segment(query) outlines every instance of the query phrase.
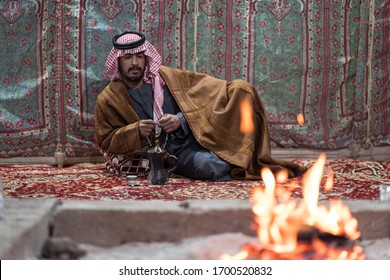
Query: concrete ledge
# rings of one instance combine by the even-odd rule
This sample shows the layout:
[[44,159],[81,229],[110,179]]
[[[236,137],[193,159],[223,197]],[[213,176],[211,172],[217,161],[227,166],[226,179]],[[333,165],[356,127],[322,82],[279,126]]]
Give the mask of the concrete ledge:
[[[0,158],[0,164],[7,165],[21,165],[42,164],[51,165],[59,167],[59,163],[57,159],[53,156],[54,157],[47,156],[49,157],[20,157]],[[63,162],[60,165],[65,166],[76,164],[85,163],[104,163],[104,160],[102,156],[97,156],[95,157],[65,157]]]
[[[42,247],[49,237],[66,237],[79,244],[84,244],[101,247],[113,247],[127,243],[176,242],[192,238],[202,237],[228,233],[241,233],[247,236],[255,236],[255,231],[251,227],[253,222],[252,205],[248,200],[192,200],[184,202],[170,201],[90,201],[78,200],[58,201],[54,199],[19,199],[5,198],[5,219],[0,221],[0,259],[36,259],[41,257]],[[350,209],[353,215],[358,221],[363,241],[390,239],[390,202],[370,201],[343,201]],[[321,205],[330,203],[320,201]]]
[[[69,237],[76,242],[105,247],[115,246],[130,242],[171,242],[191,237],[203,236],[227,232],[239,232],[249,235],[256,235],[251,227],[253,220],[251,209],[252,205],[249,201],[241,200],[216,200],[202,201],[198,200],[185,202],[163,201],[112,201],[108,202],[102,201],[66,201],[56,209],[52,222],[53,237]],[[358,221],[362,239],[390,238],[390,202],[368,201],[343,201],[351,210],[352,214]]]
[[6,259],[10,260],[15,259],[36,259],[40,254],[42,246],[49,236],[49,226],[52,212],[58,201],[54,199],[19,199],[5,198],[4,209],[4,219],[0,221],[0,259]]
[[231,201],[191,201],[182,203],[171,201],[82,201],[66,201],[56,209],[52,222],[53,237],[69,237],[76,242],[106,247],[115,246],[130,242],[172,242],[181,240],[188,237],[199,236],[238,230],[250,233],[249,229],[252,218],[250,206],[246,201]]
[[318,149],[291,148],[286,148],[272,149],[272,155],[275,159],[279,159],[292,160],[299,158],[314,160],[316,160],[321,153],[325,153],[328,160],[347,159],[351,159],[371,161],[390,161],[390,151],[389,146],[377,147],[373,147],[373,149],[366,149],[361,145],[355,145],[355,149],[345,148],[336,150]]
[[347,200],[342,202],[349,207],[353,216],[358,220],[358,225],[362,235],[362,238],[366,240],[380,239],[383,238],[390,238],[390,202],[372,201],[368,201],[364,200],[360,201],[351,201]]

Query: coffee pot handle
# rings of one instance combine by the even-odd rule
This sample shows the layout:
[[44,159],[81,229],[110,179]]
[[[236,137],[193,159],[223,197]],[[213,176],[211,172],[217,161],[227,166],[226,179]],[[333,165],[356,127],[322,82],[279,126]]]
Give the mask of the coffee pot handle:
[[178,166],[178,159],[177,157],[173,155],[167,154],[166,158],[170,159],[170,161],[172,168],[168,169],[166,172],[169,174],[176,170]]

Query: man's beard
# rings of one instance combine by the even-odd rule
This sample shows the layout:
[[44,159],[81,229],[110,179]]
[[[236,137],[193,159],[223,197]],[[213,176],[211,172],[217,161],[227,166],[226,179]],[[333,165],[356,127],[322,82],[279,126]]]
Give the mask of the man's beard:
[[138,75],[133,75],[131,76],[127,74],[121,73],[124,79],[129,82],[133,83],[137,83],[141,81],[143,78],[145,70],[145,68],[143,69],[139,67],[128,68],[128,72],[134,69],[140,70],[140,74]]

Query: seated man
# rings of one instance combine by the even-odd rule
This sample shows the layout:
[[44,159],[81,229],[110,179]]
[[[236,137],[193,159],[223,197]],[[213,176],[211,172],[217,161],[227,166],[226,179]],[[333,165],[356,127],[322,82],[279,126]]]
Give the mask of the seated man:
[[[118,174],[125,173],[136,173],[143,176],[148,170],[148,166],[134,156],[134,152],[147,149],[154,144],[154,137],[159,137],[160,141],[167,151],[178,158],[178,167],[176,173],[192,179],[219,181],[235,179],[260,179],[260,169],[266,165],[275,172],[285,168],[291,177],[299,175],[303,172],[304,168],[291,162],[272,160],[266,116],[257,92],[251,85],[241,79],[230,82],[199,73],[171,68],[161,65],[161,57],[153,46],[145,38],[144,34],[137,32],[126,32],[113,37],[113,47],[107,59],[105,76],[109,77],[111,81],[97,98],[95,113],[95,122],[97,143],[102,151],[108,168]],[[248,100],[253,108],[253,120],[255,129],[253,133],[240,132],[240,105],[243,100]]]

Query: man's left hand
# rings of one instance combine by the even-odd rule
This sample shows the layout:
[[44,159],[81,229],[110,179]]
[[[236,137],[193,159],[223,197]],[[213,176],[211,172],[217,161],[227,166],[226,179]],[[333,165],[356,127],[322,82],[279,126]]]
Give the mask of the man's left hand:
[[176,131],[180,126],[181,124],[178,116],[170,114],[165,114],[159,119],[158,123],[160,127],[164,132],[169,133]]

